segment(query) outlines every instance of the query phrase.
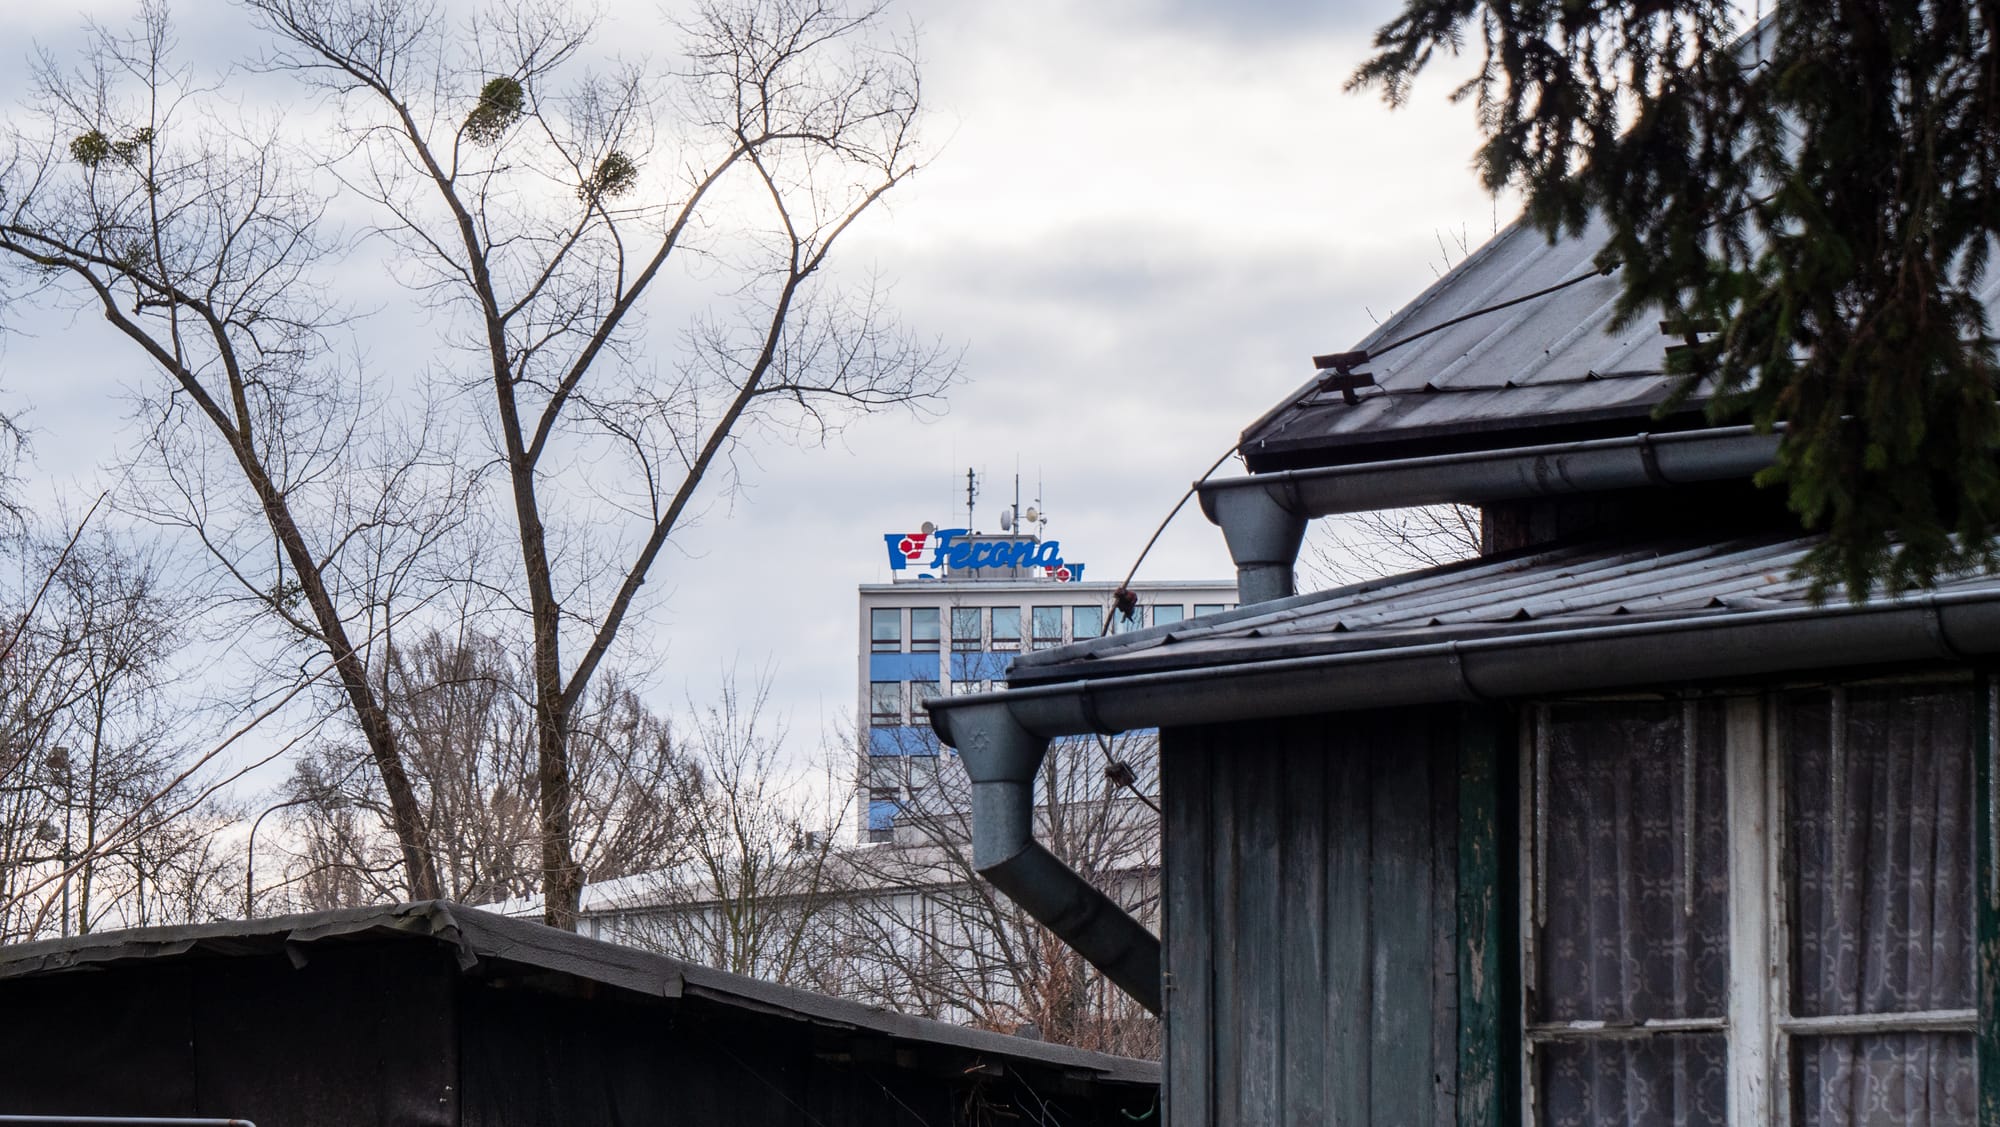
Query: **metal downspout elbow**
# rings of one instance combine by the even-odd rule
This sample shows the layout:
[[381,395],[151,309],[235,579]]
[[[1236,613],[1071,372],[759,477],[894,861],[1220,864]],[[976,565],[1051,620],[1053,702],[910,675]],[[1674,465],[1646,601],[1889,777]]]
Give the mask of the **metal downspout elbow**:
[[933,719],[945,741],[957,749],[971,779],[973,864],[987,880],[1154,1014],[1162,1013],[1161,941],[1104,894],[1034,839],[1034,781],[1049,741],[1024,729],[1002,703],[937,710]]
[[1294,505],[1288,506],[1273,495],[1282,487],[1275,484],[1260,488],[1244,488],[1201,492],[1200,501],[1204,514],[1221,529],[1237,571],[1238,601],[1246,606],[1295,594],[1294,570],[1307,522]]

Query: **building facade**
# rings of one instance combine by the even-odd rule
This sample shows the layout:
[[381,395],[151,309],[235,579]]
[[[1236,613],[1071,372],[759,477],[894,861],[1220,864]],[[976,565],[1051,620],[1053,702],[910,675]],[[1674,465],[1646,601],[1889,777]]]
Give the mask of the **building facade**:
[[[1059,542],[1031,536],[951,536],[930,531],[903,553],[912,565],[893,570],[894,582],[861,585],[858,598],[857,713],[865,734],[857,771],[858,836],[862,842],[890,842],[897,815],[936,780],[940,745],[928,722],[927,699],[984,692],[1004,682],[1009,666],[1020,654],[1156,626],[1169,626],[1236,607],[1234,581],[1136,581],[1132,589],[1139,599],[1130,618],[1113,608],[1117,582],[1078,580],[1084,567],[1061,560]],[[954,545],[965,544],[967,566],[951,565]],[[1008,545],[1002,564],[989,564],[997,545]],[[912,536],[891,536],[891,553]],[[1015,558],[1048,560],[1050,565],[1012,563]]]

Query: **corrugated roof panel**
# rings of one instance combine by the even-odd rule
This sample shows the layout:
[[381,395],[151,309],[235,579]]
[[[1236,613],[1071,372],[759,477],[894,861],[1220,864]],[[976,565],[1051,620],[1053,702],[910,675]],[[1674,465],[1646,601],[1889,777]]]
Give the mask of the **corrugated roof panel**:
[[[1817,540],[1811,537],[1776,539],[1766,537],[1719,542],[1657,541],[1566,548],[1506,558],[1476,560],[1388,580],[1285,600],[1264,611],[1254,608],[1022,657],[1014,666],[1012,683],[1021,684],[1258,659],[1270,655],[1352,651],[1487,636],[1497,632],[1578,628],[1646,618],[1708,616],[1809,605],[1809,583],[1794,570]],[[2000,591],[2000,577],[1973,574],[1939,583],[1947,591]]]

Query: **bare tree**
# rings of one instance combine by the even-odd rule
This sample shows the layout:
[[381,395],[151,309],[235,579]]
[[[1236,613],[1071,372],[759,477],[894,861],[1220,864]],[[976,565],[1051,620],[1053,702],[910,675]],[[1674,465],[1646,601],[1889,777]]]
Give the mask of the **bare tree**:
[[1316,587],[1333,587],[1406,571],[1434,567],[1473,558],[1482,552],[1482,516],[1477,506],[1441,505],[1355,514],[1315,524],[1299,563],[1309,581]]
[[404,885],[413,896],[436,895],[437,884],[405,765],[368,672],[367,650],[417,577],[411,565],[451,528],[464,508],[465,478],[425,440],[396,449],[353,365],[339,363],[330,334],[342,320],[324,304],[322,270],[339,245],[325,215],[325,200],[279,127],[247,124],[219,92],[176,65],[166,11],[149,3],[132,35],[98,29],[82,66],[71,71],[45,56],[37,69],[39,102],[17,119],[0,177],[0,249],[31,297],[58,308],[95,309],[162,380],[138,388],[154,458],[139,511],[193,533],[237,592],[237,602],[279,628],[272,668],[293,671],[314,651],[326,653],[387,798],[401,849]]
[[[914,171],[919,89],[913,54],[878,34],[879,8],[850,12],[826,0],[702,3],[682,32],[689,67],[671,91],[638,65],[592,74],[579,61],[594,29],[565,4],[519,0],[461,22],[428,0],[336,4],[320,0],[248,0],[283,45],[269,62],[331,93],[344,115],[343,152],[331,163],[349,192],[374,204],[419,297],[461,315],[462,344],[481,369],[520,560],[511,578],[495,584],[530,624],[543,886],[548,923],[572,927],[583,880],[571,758],[575,715],[631,613],[649,573],[711,474],[734,475],[731,450],[754,427],[820,439],[849,412],[927,403],[952,376],[954,360],[888,324],[875,294],[843,295],[821,281],[831,251],[858,219]],[[668,309],[660,280],[689,255],[723,276],[714,288],[734,300],[687,315],[676,375],[663,377],[642,363],[645,320]]]
[[[938,762],[937,779],[898,817],[894,843],[856,851],[848,860],[854,873],[839,916],[849,993],[892,1008],[1010,1032],[1031,1028],[1042,1037],[1083,1048],[1142,1057],[1157,1057],[1161,1038],[1156,1020],[1035,920],[981,878],[971,864],[969,781],[956,755]],[[1092,738],[1053,741],[1043,765],[1037,797],[1037,836],[1063,861],[1143,922],[1158,919],[1160,824],[1155,806],[1107,777],[1108,763],[1124,763],[1134,771],[1141,792],[1157,792],[1157,740],[1152,735],[1126,735],[1104,745]]]
[[107,920],[122,924],[206,918],[233,886],[227,850],[211,836],[233,813],[215,794],[213,777],[185,770],[192,754],[184,733],[200,716],[175,673],[175,655],[186,639],[184,602],[163,593],[156,566],[106,535],[81,533],[55,543],[26,533],[6,539],[3,556],[21,569],[21,587],[4,592],[9,611],[0,661],[0,905],[0,942],[49,934],[86,934]]
[[[443,896],[477,904],[531,897],[539,888],[536,764],[531,679],[512,647],[463,623],[454,633],[426,632],[405,645],[385,646],[376,679],[418,798],[427,854],[436,860]],[[586,832],[577,842],[577,856],[591,880],[603,881],[672,864],[687,853],[687,797],[698,789],[697,770],[675,745],[668,723],[648,709],[618,671],[608,670],[577,714],[572,734],[573,799]],[[363,770],[349,749],[336,742],[320,745],[297,763],[283,796],[291,838],[274,843],[271,857],[286,856],[287,877],[267,890],[302,908],[322,908],[391,900],[399,891],[391,817],[377,776]]]
[[767,673],[746,687],[732,674],[724,677],[712,702],[691,708],[682,746],[693,769],[685,817],[686,860],[607,888],[601,906],[611,936],[622,941],[721,969],[786,984],[830,991],[837,986],[836,933],[831,924],[832,905],[841,892],[836,832],[843,809],[812,793],[805,779],[788,778],[781,759],[785,731],[769,710],[770,677]]
[[[278,44],[261,64],[328,92],[337,128],[251,122],[217,89],[176,68],[165,10],[149,3],[136,35],[103,34],[74,74],[43,60],[41,105],[22,122],[0,180],[0,245],[29,294],[50,305],[95,309],[166,378],[148,404],[155,451],[148,516],[192,531],[290,651],[269,663],[275,674],[315,649],[329,654],[397,841],[400,891],[421,898],[442,890],[407,757],[371,672],[385,667],[370,647],[450,581],[472,584],[521,621],[532,682],[538,863],[549,923],[571,926],[584,876],[574,741],[580,714],[672,535],[735,482],[738,443],[756,433],[817,442],[856,412],[930,405],[955,373],[955,357],[891,324],[875,290],[834,287],[828,257],[857,221],[914,171],[920,85],[909,44],[883,36],[879,10],[805,0],[702,4],[682,32],[687,66],[669,82],[634,64],[595,73],[583,61],[593,27],[561,3],[515,0],[466,16],[426,0],[249,0],[248,8]],[[470,381],[438,363],[432,403],[451,407],[488,397],[479,422],[491,454],[464,459],[432,416],[398,428],[375,376],[339,357],[337,333],[360,330],[323,298],[350,251],[328,217],[333,194],[393,245],[393,264],[439,330],[437,344],[475,359]],[[492,506],[511,527],[515,558],[501,571],[453,535]],[[672,306],[672,287],[709,289],[713,298]],[[646,332],[661,316],[681,323],[678,338]],[[503,471],[489,492],[478,470]]]

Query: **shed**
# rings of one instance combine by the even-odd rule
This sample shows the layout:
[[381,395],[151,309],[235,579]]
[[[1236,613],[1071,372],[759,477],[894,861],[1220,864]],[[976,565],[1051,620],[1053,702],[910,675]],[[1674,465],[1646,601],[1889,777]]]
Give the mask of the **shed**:
[[1157,1065],[917,1019],[728,974],[441,901],[239,922],[107,933],[0,948],[0,1114],[235,1117],[270,1125],[507,1125],[772,1124],[776,1125],[1042,1123],[1126,1124],[1156,1108]]
[[[1348,352],[1317,358],[1314,377],[1245,430],[1238,447],[1251,473],[1198,486],[1235,559],[1243,605],[1233,612],[1020,656],[1003,691],[932,702],[933,722],[975,778],[975,860],[1018,900],[1166,1020],[1165,1108],[1169,1124],[1952,1124],[1999,1123],[2000,805],[1994,798],[2000,580],[1965,574],[1906,598],[1816,602],[1794,568],[1816,541],[1750,479],[1773,459],[1777,439],[1701,413],[1702,389],[1673,409],[1665,353],[1686,339],[1654,320],[1610,328],[1616,280],[1597,273],[1598,231],[1551,242],[1521,224],[1504,231]],[[1069,873],[1031,836],[1034,769],[1051,737],[1160,728],[1165,816],[1163,935],[1155,937]],[[1301,596],[1292,569],[1307,521],[1336,514],[1449,502],[1482,509],[1482,556],[1464,563]]]

